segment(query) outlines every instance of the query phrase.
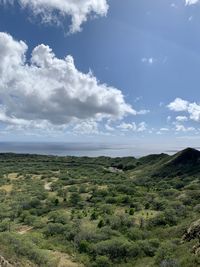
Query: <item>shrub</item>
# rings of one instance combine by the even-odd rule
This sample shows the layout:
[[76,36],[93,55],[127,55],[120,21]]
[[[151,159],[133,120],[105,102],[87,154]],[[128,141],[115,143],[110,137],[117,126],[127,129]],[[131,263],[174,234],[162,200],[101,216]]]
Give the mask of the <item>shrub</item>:
[[110,267],[111,265],[111,263],[108,257],[106,256],[97,256],[95,264],[92,266],[97,267]]
[[165,263],[172,262],[174,259],[174,255],[173,255],[175,248],[176,248],[174,244],[173,244],[169,241],[165,243],[160,246],[156,253],[155,257],[155,261],[158,265],[162,266],[160,265],[164,263],[167,262]]
[[92,246],[91,245],[91,249],[95,255],[105,255],[111,259],[112,260],[116,259],[121,260],[126,258],[127,257],[136,257],[139,253],[139,247],[134,243],[129,242],[123,239],[117,238],[115,238],[111,240],[102,241]]
[[155,239],[156,240],[143,240],[138,242],[137,244],[139,245],[140,249],[140,254],[142,251],[142,254],[148,257],[153,257],[158,249],[159,245],[159,241]]

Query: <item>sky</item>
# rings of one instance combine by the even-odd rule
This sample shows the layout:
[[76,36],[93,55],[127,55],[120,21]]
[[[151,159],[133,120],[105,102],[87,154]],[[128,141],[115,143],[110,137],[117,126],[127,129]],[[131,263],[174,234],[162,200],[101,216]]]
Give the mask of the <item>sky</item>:
[[158,146],[161,150],[190,146],[200,146],[200,0],[194,0],[65,0],[0,0],[0,141],[30,141],[99,142],[127,144],[146,147],[148,151]]

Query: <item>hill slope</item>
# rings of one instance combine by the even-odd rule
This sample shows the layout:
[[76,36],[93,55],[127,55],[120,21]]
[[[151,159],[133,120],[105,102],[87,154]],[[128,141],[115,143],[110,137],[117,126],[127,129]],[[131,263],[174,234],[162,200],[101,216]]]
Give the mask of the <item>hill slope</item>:
[[187,148],[183,150],[168,158],[169,159],[165,162],[155,170],[153,174],[156,174],[156,176],[164,176],[170,177],[188,175],[195,175],[199,173],[200,173],[200,151],[197,150],[192,148]]
[[119,158],[100,157],[96,158],[82,157],[62,157],[31,155],[0,154],[0,253],[11,265],[23,267],[59,267],[63,266],[112,267],[127,266],[138,267],[151,267],[170,266],[193,267],[200,266],[200,260],[197,255],[192,254],[192,248],[195,243],[181,243],[185,231],[191,223],[199,220],[200,208],[200,169],[199,165],[200,151],[189,148],[170,156],[165,154],[151,155],[137,159],[133,157]]

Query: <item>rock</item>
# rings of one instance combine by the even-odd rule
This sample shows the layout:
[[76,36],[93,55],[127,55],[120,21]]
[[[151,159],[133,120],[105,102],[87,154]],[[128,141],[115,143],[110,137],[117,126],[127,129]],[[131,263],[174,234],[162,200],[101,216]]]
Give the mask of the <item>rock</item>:
[[192,240],[193,239],[198,239],[200,243],[200,219],[192,223],[188,229],[187,230],[183,237],[183,240],[188,241]]
[[4,257],[0,255],[0,267],[15,267],[9,263]]
[[194,239],[198,239],[198,243],[193,248],[193,252],[196,254],[200,254],[200,219],[192,223],[188,229],[186,231],[183,237],[183,241],[188,241],[188,242]]

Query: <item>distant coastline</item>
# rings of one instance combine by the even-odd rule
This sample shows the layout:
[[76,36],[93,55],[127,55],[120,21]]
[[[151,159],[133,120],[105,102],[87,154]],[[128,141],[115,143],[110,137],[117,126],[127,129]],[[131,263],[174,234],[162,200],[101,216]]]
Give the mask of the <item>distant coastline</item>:
[[121,157],[130,156],[139,157],[151,154],[157,154],[162,153],[173,154],[180,150],[181,148],[165,150],[153,149],[147,149],[129,145],[131,144],[110,144],[96,143],[98,144],[92,143],[79,143],[71,142],[73,143],[65,142],[67,143],[61,142],[0,142],[0,153],[18,153],[46,155],[67,156],[67,155],[72,156],[84,156],[95,157],[100,156]]

